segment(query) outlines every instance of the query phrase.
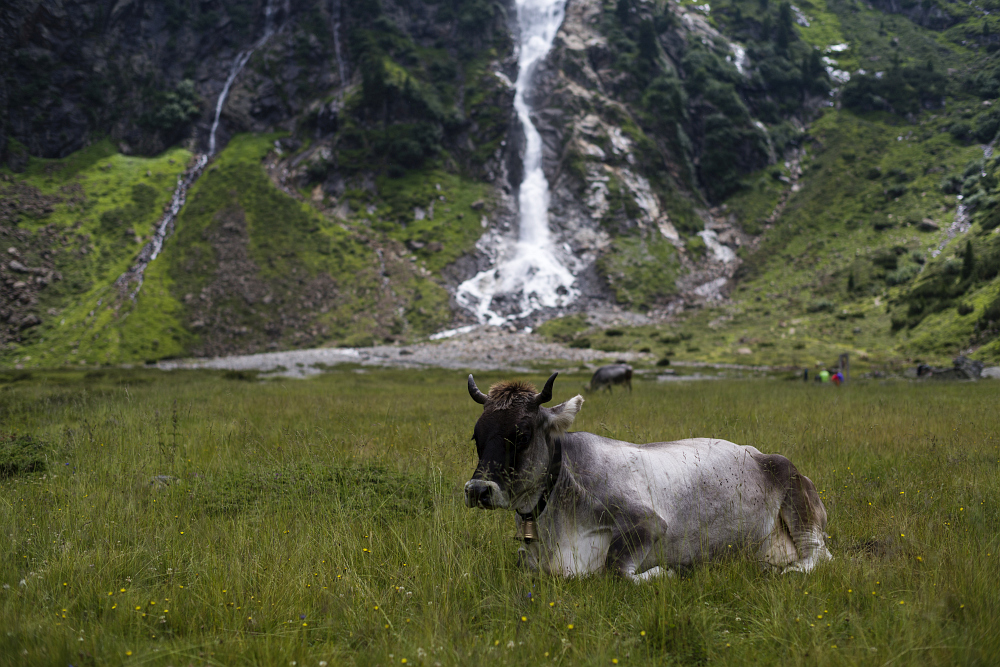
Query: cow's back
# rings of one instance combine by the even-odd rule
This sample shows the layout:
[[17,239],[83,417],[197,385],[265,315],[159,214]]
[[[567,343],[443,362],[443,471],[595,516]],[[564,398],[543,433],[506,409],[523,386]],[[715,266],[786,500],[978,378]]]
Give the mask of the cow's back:
[[585,433],[574,433],[564,436],[564,452],[580,484],[603,505],[624,513],[632,521],[655,522],[666,536],[676,562],[689,562],[707,557],[722,544],[763,538],[773,529],[783,492],[756,460],[764,455],[755,448],[717,439],[701,438],[637,445]]

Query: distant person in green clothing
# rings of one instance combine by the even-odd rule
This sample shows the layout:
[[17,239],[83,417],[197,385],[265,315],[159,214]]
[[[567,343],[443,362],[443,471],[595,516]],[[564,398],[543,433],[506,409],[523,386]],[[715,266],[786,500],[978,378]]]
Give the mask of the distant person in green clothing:
[[819,374],[820,382],[825,383],[830,381],[830,374],[828,370],[824,369]]

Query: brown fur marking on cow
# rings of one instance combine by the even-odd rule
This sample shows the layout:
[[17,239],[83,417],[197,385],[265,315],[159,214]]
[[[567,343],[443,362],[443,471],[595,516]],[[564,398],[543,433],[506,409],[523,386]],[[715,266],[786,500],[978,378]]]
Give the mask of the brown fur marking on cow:
[[516,402],[522,402],[527,399],[533,397],[537,394],[536,388],[530,383],[519,381],[501,381],[491,386],[488,395],[488,397],[494,409],[506,409],[512,406]]
[[792,536],[801,557],[807,556],[800,550],[798,538],[804,533],[808,533],[811,526],[816,526],[821,531],[825,530],[827,522],[827,514],[815,486],[809,478],[801,474],[788,459],[780,455],[762,455],[755,458],[758,464],[786,491],[780,510],[780,516]]

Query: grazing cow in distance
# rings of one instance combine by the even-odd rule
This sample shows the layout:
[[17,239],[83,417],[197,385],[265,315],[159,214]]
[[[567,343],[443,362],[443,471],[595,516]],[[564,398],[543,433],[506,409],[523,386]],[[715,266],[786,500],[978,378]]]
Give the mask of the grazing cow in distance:
[[672,572],[673,567],[686,566],[737,552],[749,552],[761,563],[791,571],[810,572],[818,562],[832,558],[825,544],[826,511],[812,482],[782,456],[763,454],[755,448],[707,437],[638,445],[583,432],[567,432],[585,400],[579,395],[548,409],[556,374],[551,375],[540,394],[529,383],[498,382],[484,395],[469,374],[468,392],[483,409],[473,432],[479,460],[471,480],[465,484],[465,503],[471,508],[515,510],[521,544],[519,552],[528,568],[574,577],[609,569],[637,581]]
[[619,363],[602,366],[597,369],[593,375],[587,389],[591,391],[597,391],[605,387],[610,393],[612,390],[612,386],[618,384],[623,385],[631,392],[632,388],[631,381],[633,372],[633,368],[629,365],[620,361]]

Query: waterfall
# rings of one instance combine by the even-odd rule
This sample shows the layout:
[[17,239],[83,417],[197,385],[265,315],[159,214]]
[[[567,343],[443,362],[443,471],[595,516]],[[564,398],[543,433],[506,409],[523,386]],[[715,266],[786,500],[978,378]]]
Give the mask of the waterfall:
[[[572,287],[575,277],[559,258],[548,224],[549,187],[542,168],[542,139],[530,116],[530,109],[525,97],[537,66],[550,51],[556,34],[563,21],[566,0],[516,0],[520,37],[514,107],[523,128],[526,142],[523,166],[523,178],[519,193],[519,230],[517,239],[499,250],[494,268],[482,272],[460,285],[456,293],[456,300],[460,305],[473,312],[480,322],[498,325],[511,320],[521,319],[542,308],[554,308],[570,304],[580,293]],[[509,303],[503,314],[494,309],[494,300]]]
[[[961,194],[957,197],[960,202],[957,207],[955,216],[952,223],[947,230],[945,238],[941,241],[936,249],[932,250],[930,254],[934,258],[938,257],[947,245],[958,235],[967,233],[972,226],[971,217],[971,213],[974,208],[961,201],[965,198]],[[989,159],[993,154],[995,140],[986,145],[981,145],[985,160]],[[984,170],[981,175],[985,177],[986,174]]]
[[139,252],[133,265],[116,280],[115,285],[123,294],[131,284],[136,284],[130,295],[131,300],[135,299],[143,284],[145,267],[156,258],[162,249],[165,240],[173,230],[175,220],[186,201],[186,195],[189,188],[199,177],[208,161],[208,156],[204,154],[195,155],[193,163],[179,177],[169,206],[155,226],[153,237]]
[[[210,130],[208,153],[196,154],[192,163],[178,179],[169,206],[155,226],[153,237],[139,252],[133,265],[117,278],[115,284],[123,295],[131,284],[136,285],[129,296],[134,301],[144,282],[144,272],[149,263],[156,259],[163,247],[165,240],[173,230],[176,218],[186,201],[187,191],[201,175],[210,157],[216,153],[216,134],[221,116],[221,112],[233,83],[256,49],[262,46],[275,32],[273,20],[274,10],[273,0],[267,0],[265,7],[265,28],[262,37],[249,48],[238,53],[231,66],[229,74],[217,101],[213,123]],[[286,17],[289,10],[286,2]]]
[[256,50],[263,45],[274,34],[273,19],[274,9],[273,0],[267,0],[265,7],[265,30],[261,38],[249,48],[244,51],[238,53],[231,66],[229,74],[217,101],[214,118],[209,137],[208,156],[214,155],[216,150],[216,133],[220,120],[222,110],[232,85],[237,77]]
[[341,51],[340,36],[340,28],[341,4],[340,0],[332,0],[331,12],[332,22],[331,28],[334,42],[334,49],[338,70],[340,88],[344,88],[347,84],[346,77],[346,70]]
[[253,53],[252,48],[238,54],[231,67],[229,75],[217,100],[214,119],[211,127],[209,139],[208,155],[214,155],[216,151],[216,133],[220,120],[222,109],[227,98],[231,87],[236,77],[243,68]]

